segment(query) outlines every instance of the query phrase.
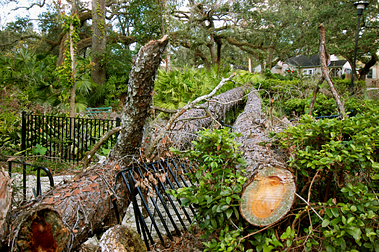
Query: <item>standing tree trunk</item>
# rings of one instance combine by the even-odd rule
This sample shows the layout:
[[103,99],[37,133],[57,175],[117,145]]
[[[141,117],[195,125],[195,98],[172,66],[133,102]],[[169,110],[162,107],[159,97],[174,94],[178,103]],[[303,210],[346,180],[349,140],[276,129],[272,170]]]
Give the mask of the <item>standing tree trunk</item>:
[[95,65],[91,72],[92,80],[96,83],[100,85],[104,84],[106,79],[106,73],[105,69],[104,56],[106,48],[106,38],[105,9],[106,11],[105,4],[105,0],[92,0],[92,31],[92,60]]
[[129,192],[124,183],[119,179],[115,182],[116,177],[120,170],[124,168],[122,158],[134,154],[135,149],[128,145],[138,146],[142,139],[142,126],[146,117],[156,72],[159,65],[161,55],[168,41],[168,37],[166,35],[163,39],[151,42],[142,48],[136,57],[130,76],[129,98],[122,117],[122,132],[114,149],[113,154],[104,165],[98,164],[84,171],[72,180],[54,188],[47,193],[30,202],[27,202],[22,206],[12,212],[8,224],[10,233],[8,237],[8,247],[13,251],[71,251],[75,249],[91,235],[99,233],[119,222],[117,216],[123,216],[130,202],[129,197]]
[[311,115],[319,87],[317,86],[321,85],[324,80],[326,80],[331,90],[336,103],[338,112],[342,120],[346,117],[345,111],[343,103],[341,103],[339,96],[330,78],[329,73],[327,69],[327,66],[330,62],[330,57],[326,49],[325,34],[325,28],[323,25],[319,24],[320,33],[320,37],[319,52],[321,60],[321,67],[322,75],[313,93],[312,101],[311,102],[309,115],[310,113]]
[[[74,44],[72,36],[72,34],[74,31],[74,27],[72,23],[70,25],[70,30],[68,34],[69,39],[70,47],[71,67],[72,79],[72,86],[70,92],[70,117],[74,118],[76,113],[75,110],[75,103],[76,85],[75,66],[75,57]],[[74,123],[71,122],[72,126],[74,126]],[[73,131],[72,129],[71,135],[73,135]]]

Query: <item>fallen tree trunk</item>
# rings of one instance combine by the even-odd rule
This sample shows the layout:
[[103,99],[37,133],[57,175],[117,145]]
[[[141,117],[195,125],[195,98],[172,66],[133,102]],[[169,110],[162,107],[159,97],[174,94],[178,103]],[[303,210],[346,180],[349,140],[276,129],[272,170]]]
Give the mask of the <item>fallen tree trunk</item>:
[[[235,88],[209,99],[206,103],[202,105],[203,109],[197,108],[193,108],[186,111],[175,120],[171,127],[163,131],[165,135],[160,142],[157,142],[157,146],[153,146],[156,144],[150,139],[155,139],[162,129],[158,129],[156,133],[152,128],[157,126],[153,125],[151,126],[149,132],[150,132],[149,139],[145,139],[143,143],[148,143],[144,148],[149,149],[156,148],[157,156],[163,156],[162,153],[168,151],[167,147],[174,147],[180,150],[184,150],[188,148],[191,142],[197,138],[196,132],[211,126],[212,122],[218,123],[224,119],[226,113],[243,103],[243,98],[249,85]],[[168,141],[174,145],[165,145]]]
[[268,141],[266,126],[269,127],[269,122],[262,118],[261,106],[261,102],[254,89],[249,93],[244,111],[238,117],[234,125],[235,131],[244,135],[236,139],[237,142],[241,143],[240,150],[244,152],[244,156],[247,162],[246,173],[247,181],[244,186],[244,189],[241,195],[242,201],[240,205],[240,210],[241,214],[250,224],[258,226],[264,226],[272,224],[278,221],[287,214],[291,207],[293,202],[296,189],[293,177],[290,171],[286,169],[285,159],[283,154],[258,143]]
[[6,241],[8,234],[9,217],[12,201],[12,192],[11,181],[10,177],[6,174],[3,168],[1,168],[0,173],[0,249],[6,242]]
[[162,54],[168,42],[168,37],[166,36],[160,40],[151,42],[141,48],[136,58],[130,74],[129,97],[124,109],[122,119],[121,132],[116,145],[107,161],[103,164],[98,164],[85,170],[71,181],[53,188],[48,193],[26,203],[11,213],[12,224],[8,222],[10,232],[7,247],[13,251],[71,251],[75,249],[91,235],[102,232],[109,227],[119,223],[130,202],[128,188],[120,181],[114,181],[119,171],[126,166],[131,158],[135,153],[136,148],[142,141],[142,129],[151,98],[151,91],[153,87],[155,76]]
[[[114,179],[121,166],[117,164],[112,163],[105,166],[98,165],[90,168],[68,183],[60,185],[54,188],[46,194],[12,212],[12,223],[10,227],[10,233],[8,244],[12,251],[40,251],[40,249],[55,251],[70,251],[78,246],[90,236],[102,232],[109,227],[119,222],[118,216],[123,216],[129,204],[129,193],[125,185],[119,181],[116,185]],[[116,204],[118,213],[116,211],[115,206]]]
[[143,130],[150,106],[151,103],[155,77],[161,60],[161,55],[164,51],[169,40],[167,35],[160,40],[151,42],[140,49],[138,56],[134,59],[134,63],[130,73],[128,88],[128,96],[127,96],[121,119],[121,130],[116,144],[109,155],[110,159],[117,160],[125,166],[128,166],[132,160],[134,154],[138,153],[143,137]]

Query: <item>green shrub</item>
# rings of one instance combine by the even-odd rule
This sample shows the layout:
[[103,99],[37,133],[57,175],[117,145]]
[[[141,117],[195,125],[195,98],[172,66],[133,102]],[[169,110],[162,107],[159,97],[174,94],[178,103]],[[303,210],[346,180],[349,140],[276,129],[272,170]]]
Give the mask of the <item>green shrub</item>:
[[[177,196],[172,190],[171,193],[177,197],[182,198],[182,204],[187,205],[193,204],[196,206],[198,213],[195,217],[201,229],[205,232],[205,236],[212,234],[218,238],[218,242],[214,239],[203,244],[208,248],[204,251],[243,251],[243,245],[238,242],[238,238],[240,238],[242,231],[246,225],[239,213],[239,203],[241,199],[239,195],[246,180],[241,174],[244,170],[237,170],[237,166],[242,167],[247,163],[243,158],[241,153],[238,149],[239,145],[235,142],[234,138],[241,135],[237,133],[230,133],[228,128],[208,130],[198,132],[199,136],[198,140],[193,142],[193,148],[189,151],[182,154],[198,165],[197,170],[193,173],[187,174],[195,185],[185,188],[178,189]],[[178,150],[173,150],[175,153],[180,154]]]
[[[302,117],[297,126],[291,127],[276,135],[279,144],[288,151],[289,165],[296,175],[296,184],[301,198],[310,200],[309,205],[303,205],[299,202],[293,206],[296,216],[292,221],[292,228],[297,227],[295,231],[297,236],[292,239],[292,244],[302,247],[306,251],[314,251],[316,247],[321,247],[323,251],[379,251],[379,232],[374,228],[378,226],[379,202],[375,194],[379,187],[376,182],[379,177],[379,108],[368,106],[362,113],[344,120],[330,119],[316,121],[308,115]],[[308,213],[308,218],[303,217]]]

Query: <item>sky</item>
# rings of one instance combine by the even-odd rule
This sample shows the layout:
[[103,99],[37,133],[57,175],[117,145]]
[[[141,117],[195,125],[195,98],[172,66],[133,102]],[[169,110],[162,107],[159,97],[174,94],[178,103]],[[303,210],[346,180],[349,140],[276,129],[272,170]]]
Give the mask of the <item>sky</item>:
[[37,6],[35,6],[29,10],[24,9],[26,8],[17,9],[19,10],[14,10],[15,8],[20,7],[27,7],[31,5],[32,1],[26,0],[18,0],[18,4],[14,2],[9,3],[5,5],[4,1],[0,1],[1,5],[0,6],[0,27],[3,27],[9,22],[15,21],[17,16],[22,17],[30,16],[28,17],[32,19],[37,19],[40,12],[41,13],[44,9]]

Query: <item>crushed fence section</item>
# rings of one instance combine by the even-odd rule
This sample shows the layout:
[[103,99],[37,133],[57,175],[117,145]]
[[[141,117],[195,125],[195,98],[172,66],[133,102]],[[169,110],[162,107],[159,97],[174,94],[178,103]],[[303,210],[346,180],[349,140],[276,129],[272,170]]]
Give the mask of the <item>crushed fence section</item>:
[[185,175],[185,173],[192,172],[192,168],[188,163],[171,158],[170,159],[162,160],[155,162],[127,168],[119,173],[116,178],[116,183],[122,182],[125,183],[132,197],[132,205],[136,229],[143,239],[149,251],[150,249],[149,244],[155,244],[154,237],[157,237],[164,246],[165,244],[164,236],[173,241],[173,233],[181,237],[181,230],[187,230],[195,215],[195,209],[191,206],[183,208],[181,199],[174,197],[166,192],[173,189],[176,194],[178,188],[188,187],[191,182]]
[[[108,131],[115,127],[120,126],[121,121],[119,117],[115,120],[78,118],[37,115],[28,114],[22,111],[22,141],[21,146],[26,155],[32,151],[34,155],[43,155],[48,157],[57,158],[65,161],[78,162],[83,158],[86,152],[90,150],[101,137]],[[103,148],[111,149],[117,139],[118,134],[111,136],[107,143],[103,144]]]
[[34,196],[35,197],[36,197],[42,194],[41,179],[41,170],[44,172],[49,179],[50,187],[54,187],[54,180],[52,175],[49,169],[45,167],[39,166],[34,165],[23,162],[12,160],[13,161],[7,160],[9,161],[4,161],[8,163],[8,172],[10,177],[12,178],[12,169],[14,168],[14,164],[19,164],[22,168],[22,187],[23,201],[27,201],[26,200],[27,191],[26,193],[27,187],[26,183],[27,181],[27,169],[30,169],[30,171],[36,171],[36,188],[33,187],[32,189]]

